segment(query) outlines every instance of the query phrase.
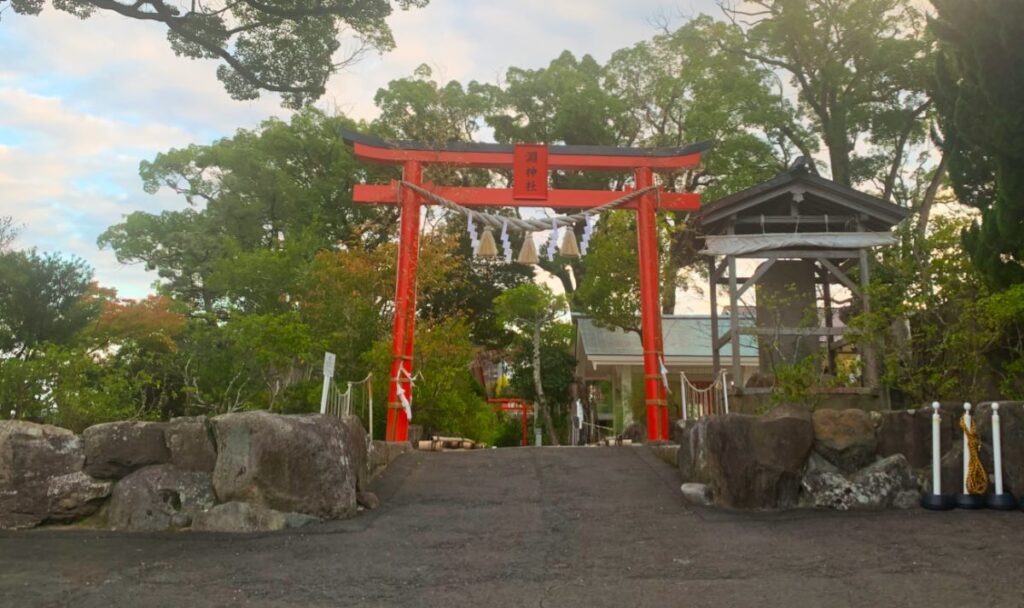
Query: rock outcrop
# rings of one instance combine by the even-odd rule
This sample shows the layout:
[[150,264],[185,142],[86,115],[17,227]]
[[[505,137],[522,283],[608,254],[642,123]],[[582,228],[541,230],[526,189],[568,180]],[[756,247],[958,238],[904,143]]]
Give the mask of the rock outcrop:
[[819,409],[813,413],[814,450],[845,473],[853,472],[871,463],[875,458],[877,443],[874,425],[867,412],[857,409],[836,410],[832,409]]
[[917,505],[920,495],[920,489],[907,459],[900,453],[871,464],[850,476],[820,468],[810,470],[804,475],[801,484],[805,494],[805,503],[812,506],[839,510],[897,508],[909,508]]
[[735,414],[708,417],[686,426],[682,434],[684,441],[678,452],[680,470],[684,481],[704,483],[710,486],[716,505],[743,508],[784,508],[797,505],[799,495],[801,474],[813,443],[813,429],[809,413],[794,407],[778,408],[763,417]]
[[[912,410],[901,410],[882,412],[877,434],[877,455],[885,457],[897,454],[904,454],[912,468],[923,468],[931,465],[932,436],[932,408],[927,406]],[[955,430],[957,422],[956,416],[951,408],[940,409],[940,437],[942,453],[946,453],[951,448],[956,437]]]
[[30,527],[46,522],[67,522],[88,516],[96,512],[111,490],[111,482],[93,479],[82,471],[85,458],[80,438],[66,429],[23,421],[0,421],[0,528],[15,528]]
[[119,479],[144,466],[169,462],[170,452],[166,446],[164,432],[167,423],[128,421],[99,424],[85,429],[82,435],[86,460],[84,471],[94,477],[108,479]]
[[164,432],[166,446],[169,452],[169,462],[180,470],[212,473],[216,463],[216,451],[213,430],[208,419],[204,416],[173,418],[167,425]]
[[213,476],[214,488],[219,502],[242,502],[283,512],[299,512],[325,519],[336,519],[350,516],[356,512],[357,471],[365,464],[365,438],[361,455],[353,424],[361,433],[361,426],[350,421],[328,416],[280,416],[261,411],[221,415],[213,419],[217,443],[217,461]]
[[183,471],[172,465],[164,464],[142,468],[121,479],[115,486],[107,512],[108,527],[119,530],[136,531],[159,531],[190,526],[197,514],[214,506],[215,500],[210,474],[205,472]]

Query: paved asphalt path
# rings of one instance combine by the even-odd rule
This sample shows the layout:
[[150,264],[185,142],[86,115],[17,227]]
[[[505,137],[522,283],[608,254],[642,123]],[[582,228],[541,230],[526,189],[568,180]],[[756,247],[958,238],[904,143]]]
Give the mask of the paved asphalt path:
[[65,529],[0,532],[0,606],[150,607],[257,606],[713,606],[729,607],[956,606],[1024,606],[1024,513],[928,513],[920,511],[849,514],[829,512],[743,513],[687,507],[681,503],[675,471],[642,448],[532,448],[403,455],[374,485],[383,507],[353,519],[282,533],[243,535],[184,533],[134,534]]

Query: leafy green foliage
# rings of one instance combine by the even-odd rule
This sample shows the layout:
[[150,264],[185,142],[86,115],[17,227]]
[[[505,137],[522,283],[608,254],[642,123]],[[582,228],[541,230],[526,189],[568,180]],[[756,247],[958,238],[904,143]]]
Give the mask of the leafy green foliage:
[[[525,340],[529,341],[529,364],[522,360],[513,364],[513,368],[529,370],[533,383],[533,398],[543,419],[550,444],[559,445],[544,382],[546,379],[559,385],[566,381],[564,361],[555,357],[557,376],[543,367],[544,335],[567,309],[564,297],[554,295],[548,287],[532,283],[526,283],[503,293],[493,301],[499,322],[519,330]],[[570,365],[569,376],[571,382],[572,373]]]
[[[923,17],[910,0],[817,1],[813,0],[755,0],[725,12],[737,22],[749,23],[742,45],[723,40],[725,47],[789,74],[791,85],[797,89],[801,106],[807,110],[814,129],[828,149],[832,179],[847,186],[868,180],[885,171],[885,160],[899,168],[908,142],[922,140],[927,133],[920,116],[930,106],[924,94],[929,69],[927,40],[922,36]],[[880,148],[866,154],[859,153],[858,142],[874,144]],[[887,199],[894,178],[886,177],[885,191]]]
[[1002,376],[1007,398],[1021,394],[1022,387],[1015,372],[1024,356],[1019,328],[1024,318],[1022,307],[1015,299],[1020,293],[993,296],[972,266],[958,236],[968,220],[962,216],[940,215],[933,219],[933,230],[921,248],[931,253],[923,265],[910,245],[905,243],[886,252],[871,286],[872,312],[859,314],[851,323],[865,332],[860,340],[868,340],[881,350],[883,360],[883,382],[898,389],[909,404],[918,404],[937,399],[985,398],[998,394],[993,378]]
[[[471,374],[469,366],[475,356],[476,348],[471,342],[469,324],[462,318],[452,317],[437,322],[425,321],[417,323],[414,368],[418,372],[413,392],[413,424],[422,425],[427,434],[463,436],[491,444],[498,438],[500,427],[497,416],[482,394],[482,390]],[[390,374],[390,339],[381,339],[366,356],[374,371],[375,403],[387,404],[388,379]],[[384,407],[380,407],[375,425],[382,429],[384,422]]]
[[84,305],[82,298],[89,288],[92,272],[85,262],[75,258],[65,259],[57,254],[42,254],[35,250],[0,253],[0,353],[25,358],[46,342],[67,342],[75,332],[82,328],[95,311]]
[[[328,78],[339,69],[356,61],[368,50],[387,51],[394,48],[394,41],[386,20],[396,7],[403,9],[426,6],[428,0],[358,0],[340,3],[329,0],[253,0],[180,3],[155,0],[125,4],[115,0],[53,0],[53,8],[87,19],[98,10],[109,11],[128,18],[159,23],[166,27],[168,40],[176,55],[193,59],[220,59],[217,75],[232,98],[240,100],[258,99],[261,90],[280,93],[286,107],[299,108],[323,96]],[[44,0],[0,0],[0,13],[8,4],[17,14],[38,15],[44,7]],[[350,32],[357,45],[353,50],[342,49],[341,37]]]
[[948,157],[951,181],[959,199],[981,211],[981,217],[965,232],[965,243],[973,262],[992,286],[1001,289],[1024,283],[1024,171],[1024,124],[1020,119],[1024,96],[1024,76],[1019,68],[1024,57],[1020,42],[1024,34],[1024,7],[1018,2],[1003,0],[933,0],[937,13],[930,27],[940,42],[934,92],[944,136],[943,148]]
[[120,262],[142,262],[161,277],[160,291],[209,313],[223,309],[253,312],[286,311],[298,274],[293,271],[311,260],[318,250],[337,247],[375,247],[386,241],[397,220],[396,210],[381,206],[355,206],[350,202],[353,184],[380,176],[357,163],[350,148],[338,136],[338,128],[356,126],[352,122],[310,109],[295,114],[288,123],[273,119],[264,122],[258,131],[239,130],[235,136],[204,146],[192,146],[158,155],[154,161],[141,163],[140,170],[146,190],[153,193],[164,186],[183,195],[190,207],[181,211],[169,211],[156,215],[137,211],[99,236],[99,245],[112,247]]

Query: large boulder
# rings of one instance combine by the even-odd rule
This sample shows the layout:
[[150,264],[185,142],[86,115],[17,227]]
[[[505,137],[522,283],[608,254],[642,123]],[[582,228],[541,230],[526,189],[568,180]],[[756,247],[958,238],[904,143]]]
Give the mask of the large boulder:
[[[932,408],[927,406],[913,410],[899,410],[882,412],[878,433],[877,455],[884,457],[902,453],[913,468],[922,468],[931,466],[932,444]],[[945,453],[951,448],[956,437],[957,414],[952,408],[940,408],[940,437],[941,453]]]
[[203,472],[183,471],[172,465],[165,464],[145,467],[130,474],[116,483],[107,512],[107,523],[111,529],[133,531],[157,531],[189,527],[197,513],[214,506],[215,500],[210,474]]
[[166,463],[170,458],[170,452],[166,446],[164,432],[167,423],[153,422],[124,421],[99,424],[85,429],[82,435],[86,457],[85,472],[94,477],[110,479],[118,479],[144,466]]
[[360,443],[361,426],[353,420],[321,415],[291,416],[276,415],[263,411],[223,414],[213,419],[217,443],[217,461],[213,476],[214,489],[220,502],[241,501],[283,512],[299,512],[326,519],[344,518],[356,513],[357,478],[361,467],[365,466],[365,433]]
[[795,506],[798,500],[801,474],[813,442],[813,432],[809,413],[798,408],[779,408],[762,417],[734,414],[707,417],[687,426],[682,434],[683,441],[678,453],[680,471],[684,480],[708,484],[717,505],[742,508],[783,508]]
[[357,477],[357,491],[365,491],[371,479],[370,458],[370,439],[359,418],[355,416],[347,416],[342,418],[343,423],[339,428],[344,433],[343,442],[346,447],[350,464]]
[[[1011,402],[1000,402],[1000,419],[1004,490],[1024,497],[1024,405],[1021,401]],[[976,413],[976,428],[981,440],[990,445],[992,444],[991,404],[983,403],[978,406]],[[985,462],[992,462],[989,458]]]
[[909,508],[917,504],[920,497],[920,490],[909,463],[901,453],[879,460],[850,476],[822,468],[807,471],[801,483],[807,505],[841,510],[896,508]]
[[813,413],[814,450],[845,472],[853,472],[871,463],[875,458],[877,443],[874,425],[870,417],[865,411],[857,409],[836,410],[832,409],[819,409]]
[[90,515],[97,511],[111,490],[111,482],[93,479],[82,471],[85,459],[80,438],[70,431],[58,427],[14,420],[0,421],[0,528],[20,528],[33,526],[46,522],[68,522]]
[[216,462],[216,453],[213,429],[205,415],[194,417],[180,417],[171,419],[164,431],[165,442],[169,453],[169,462],[179,469],[185,471],[194,471],[212,473]]
[[215,506],[198,514],[193,521],[192,531],[244,533],[274,531],[305,526],[320,521],[315,517],[299,513],[284,513],[258,505],[234,501]]

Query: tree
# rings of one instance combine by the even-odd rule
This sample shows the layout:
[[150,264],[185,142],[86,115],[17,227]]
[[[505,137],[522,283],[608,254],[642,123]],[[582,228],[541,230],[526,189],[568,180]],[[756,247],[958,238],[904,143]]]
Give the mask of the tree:
[[[492,127],[496,141],[509,144],[526,142],[574,145],[624,145],[625,124],[620,124],[625,117],[626,106],[604,87],[601,80],[603,67],[588,54],[578,59],[569,51],[565,51],[546,67],[534,70],[511,67],[506,74],[504,87],[480,86],[476,90],[490,100],[490,106],[485,117],[486,123]],[[598,189],[621,188],[624,183],[624,175],[560,170],[551,172],[552,185],[557,188]],[[559,256],[550,261],[542,257],[539,266],[559,279],[564,292],[572,301],[576,287],[586,272],[585,262]]]
[[[802,150],[808,150],[812,138],[799,123],[794,107],[772,88],[775,76],[767,69],[741,55],[722,49],[723,44],[740,45],[742,38],[739,28],[703,15],[678,28],[614,53],[603,72],[604,89],[625,103],[624,144],[647,146],[678,146],[701,141],[711,141],[714,147],[695,168],[660,175],[665,188],[675,192],[699,192],[705,200],[712,200],[771,178]],[[602,324],[630,329],[638,326],[638,299],[635,222],[631,213],[603,221],[584,269],[575,302]],[[662,265],[662,313],[674,313],[677,289],[687,289],[695,266],[704,259],[698,253],[701,234],[690,213],[659,213],[660,260]],[[611,245],[612,252],[601,251]]]
[[1004,289],[1024,282],[1024,157],[1024,123],[1019,119],[1024,102],[1024,74],[1019,67],[1024,59],[1020,41],[1024,36],[1024,6],[1012,0],[933,0],[936,12],[930,28],[940,42],[933,96],[938,107],[943,136],[942,147],[949,160],[949,173],[955,191],[960,201],[981,211],[981,218],[973,222],[964,235],[966,248],[977,268],[995,289]]
[[396,210],[382,206],[355,206],[350,199],[355,182],[377,178],[378,174],[356,162],[350,148],[338,137],[338,128],[359,126],[343,117],[330,117],[312,108],[294,114],[289,122],[267,119],[257,131],[239,130],[235,135],[204,146],[195,145],[163,153],[139,166],[145,189],[152,194],[164,187],[182,195],[190,207],[180,211],[166,211],[158,215],[137,211],[99,236],[98,244],[112,247],[119,261],[127,263],[142,262],[161,277],[160,291],[208,313],[224,308],[252,312],[282,311],[288,308],[298,268],[310,261],[318,251],[325,249],[375,247],[390,240],[398,217]]
[[0,253],[8,250],[17,236],[18,232],[18,227],[15,223],[13,217],[9,216],[0,216]]
[[566,312],[566,304],[563,298],[554,294],[545,286],[532,283],[527,283],[507,291],[495,299],[494,303],[500,321],[532,337],[532,359],[530,363],[537,406],[542,414],[549,443],[553,445],[559,444],[544,388],[542,364],[542,335],[547,327]]
[[[402,9],[425,6],[428,0],[355,0],[347,2],[328,0],[227,0],[189,3],[160,0],[141,0],[131,3],[114,0],[54,0],[53,7],[85,19],[99,10],[111,12],[128,18],[159,23],[166,27],[168,40],[176,55],[194,59],[220,59],[217,75],[232,98],[242,100],[256,99],[262,90],[280,93],[286,106],[298,108],[322,96],[329,77],[339,69],[354,62],[367,50],[390,51],[395,44],[386,20],[396,6]],[[17,13],[34,16],[42,11],[45,0],[0,0],[0,12],[8,5]],[[354,49],[342,49],[339,37],[350,31],[356,43]]]
[[[990,293],[964,253],[959,236],[967,217],[943,214],[933,219],[933,228],[921,248],[929,252],[925,267],[915,258],[908,240],[884,250],[870,289],[872,312],[859,314],[850,324],[863,331],[858,340],[867,340],[879,349],[883,363],[883,383],[896,389],[908,404],[920,404],[935,400],[961,399],[966,395],[986,396],[992,394],[997,368],[989,357],[1003,345],[1003,323],[1014,308],[990,302]],[[910,226],[902,226],[899,231],[911,231]]]
[[84,261],[77,258],[63,258],[57,254],[42,254],[34,250],[0,253],[0,352],[24,359],[29,357],[45,342],[67,343],[98,311],[82,299],[89,289],[93,271]]
[[[532,268],[516,264],[511,265],[474,257],[464,216],[428,206],[427,214],[432,230],[455,245],[449,250],[453,263],[446,281],[432,285],[420,283],[418,309],[424,316],[439,320],[451,315],[468,315],[475,344],[497,347],[507,344],[511,337],[497,322],[491,307],[494,298],[505,290],[530,280],[534,274]],[[473,142],[482,125],[481,116],[490,108],[489,87],[471,83],[467,88],[454,80],[443,86],[432,79],[432,71],[425,65],[419,67],[411,77],[391,81],[386,88],[378,90],[375,100],[382,113],[373,127],[393,138],[433,143]],[[494,176],[486,170],[432,165],[426,168],[425,179],[438,183],[468,186],[487,186]],[[521,244],[518,235],[512,234],[513,248]]]
[[[575,372],[576,362],[573,350],[575,331],[571,323],[556,321],[546,325],[541,331],[540,366],[543,371],[544,396],[549,404],[562,404],[570,408],[575,408],[571,393],[571,387],[575,380]],[[534,347],[533,335],[520,334],[508,351],[509,364],[512,374],[509,384],[512,394],[532,401],[536,403],[538,399],[533,375]],[[565,431],[568,421],[568,409],[549,407],[554,426],[560,430],[559,435]]]
[[[742,45],[724,39],[721,46],[789,74],[791,85],[796,88],[801,107],[808,111],[813,127],[828,150],[832,179],[847,186],[884,175],[883,197],[890,198],[910,144],[923,141],[926,135],[922,118],[931,106],[925,94],[928,70],[928,43],[922,35],[923,17],[910,0],[754,0],[723,11],[735,23],[745,25]],[[867,142],[877,148],[867,155],[860,151]]]
[[[423,426],[427,433],[461,436],[491,444],[497,440],[500,429],[497,416],[482,394],[482,390],[469,369],[478,349],[474,346],[470,337],[470,325],[464,317],[453,316],[441,320],[424,319],[417,322],[415,339],[416,345],[414,366],[415,376],[412,407],[413,415],[412,423]],[[374,371],[375,403],[387,404],[391,356],[391,343],[390,337],[381,339],[364,357]],[[379,418],[375,421],[376,428],[384,428],[386,407],[381,407],[375,411]]]

